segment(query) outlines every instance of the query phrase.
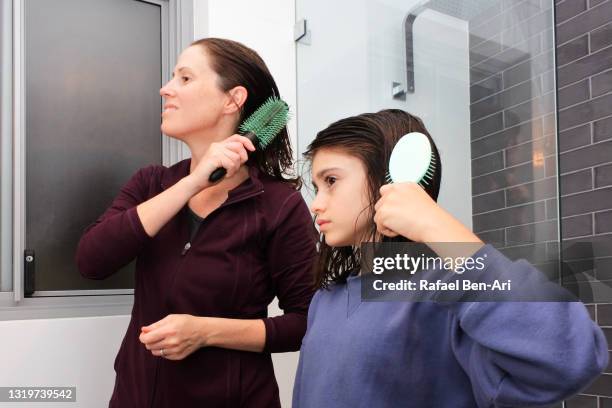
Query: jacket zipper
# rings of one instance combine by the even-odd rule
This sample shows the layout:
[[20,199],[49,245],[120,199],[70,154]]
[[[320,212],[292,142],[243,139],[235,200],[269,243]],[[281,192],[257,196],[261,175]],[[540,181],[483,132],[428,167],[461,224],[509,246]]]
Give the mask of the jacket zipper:
[[[240,197],[237,199],[231,201],[227,201],[207,215],[207,217],[224,207],[240,202],[258,195],[265,191],[262,189],[244,196]],[[191,241],[191,237],[185,244],[181,252],[181,256],[185,256],[191,247],[192,246]],[[198,235],[197,231],[196,234],[193,238]]]
[[[259,195],[265,191],[262,189],[257,191],[238,198],[234,200],[225,202],[220,206],[216,209],[212,211],[209,215],[222,208],[226,206],[240,202],[247,199]],[[191,239],[189,239],[183,247],[181,254],[181,260],[179,264],[175,270],[175,275],[172,283],[169,287],[171,291],[174,286],[174,280],[183,262],[185,256],[191,247]],[[150,407],[153,408],[154,404],[154,398],[156,394],[157,385],[157,381],[159,366],[161,363],[161,359],[158,359],[155,372],[154,378],[153,389],[151,394],[151,398]],[[196,232],[196,236],[198,235]]]

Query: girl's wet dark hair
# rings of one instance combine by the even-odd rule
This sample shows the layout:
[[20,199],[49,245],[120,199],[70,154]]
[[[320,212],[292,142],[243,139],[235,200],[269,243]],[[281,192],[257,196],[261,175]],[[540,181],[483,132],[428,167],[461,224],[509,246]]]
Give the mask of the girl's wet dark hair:
[[[218,75],[220,79],[219,87],[224,91],[228,91],[237,86],[244,86],[247,90],[247,98],[241,110],[238,125],[271,96],[281,97],[276,84],[265,63],[257,52],[236,41],[218,38],[205,38],[193,42],[191,46],[201,46],[211,60],[211,67]],[[263,150],[257,150],[250,155],[249,163],[255,163],[259,170],[281,181],[288,182],[296,189],[301,188],[301,177],[285,178],[284,175],[293,175],[293,155],[286,126],[271,143]]]
[[[438,196],[441,178],[441,163],[438,150],[421,119],[402,110],[396,109],[388,109],[373,113],[367,113],[343,119],[333,123],[323,130],[319,132],[304,154],[305,158],[311,162],[317,152],[323,149],[338,149],[361,160],[365,168],[368,184],[369,206],[362,211],[368,211],[369,237],[380,237],[376,230],[376,226],[373,220],[374,214],[374,207],[380,196],[379,189],[384,184],[390,156],[394,146],[403,135],[412,132],[421,132],[429,138],[437,164],[432,180],[424,190],[436,201]],[[330,283],[344,283],[350,274],[358,272],[360,264],[360,249],[352,246],[332,247],[326,244],[324,235],[320,233],[319,244],[319,255],[314,265],[315,284],[317,288],[327,288]],[[382,242],[410,242],[407,238],[399,236],[394,238],[382,237]]]

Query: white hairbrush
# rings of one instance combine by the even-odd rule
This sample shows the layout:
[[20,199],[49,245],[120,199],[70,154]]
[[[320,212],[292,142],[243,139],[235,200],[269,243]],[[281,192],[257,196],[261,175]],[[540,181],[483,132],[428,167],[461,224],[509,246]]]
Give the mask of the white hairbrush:
[[388,171],[386,178],[386,183],[392,183],[413,182],[419,184],[423,188],[432,181],[436,165],[436,161],[430,141],[424,133],[416,132],[411,132],[401,137],[394,147],[390,157]]

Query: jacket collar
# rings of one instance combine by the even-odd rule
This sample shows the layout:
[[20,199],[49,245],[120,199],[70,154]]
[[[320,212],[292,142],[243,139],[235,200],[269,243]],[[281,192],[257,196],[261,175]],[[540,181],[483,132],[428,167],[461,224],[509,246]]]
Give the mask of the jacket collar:
[[[263,191],[264,187],[263,183],[260,178],[261,174],[256,165],[247,164],[249,172],[249,178],[235,188],[229,191],[227,202],[241,199]],[[166,168],[162,176],[161,186],[164,190],[170,187],[189,174],[190,170],[191,159],[189,158],[179,162],[168,168]]]

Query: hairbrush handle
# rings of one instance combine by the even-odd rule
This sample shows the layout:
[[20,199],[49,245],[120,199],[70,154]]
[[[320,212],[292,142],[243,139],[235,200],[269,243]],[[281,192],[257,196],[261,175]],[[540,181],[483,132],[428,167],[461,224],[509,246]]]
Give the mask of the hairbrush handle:
[[[227,171],[224,167],[219,167],[213,171],[209,177],[209,182],[214,183],[215,183],[222,179],[226,175]],[[249,139],[255,146],[255,142],[257,138],[256,134],[253,132],[248,132],[242,135],[243,136]]]

